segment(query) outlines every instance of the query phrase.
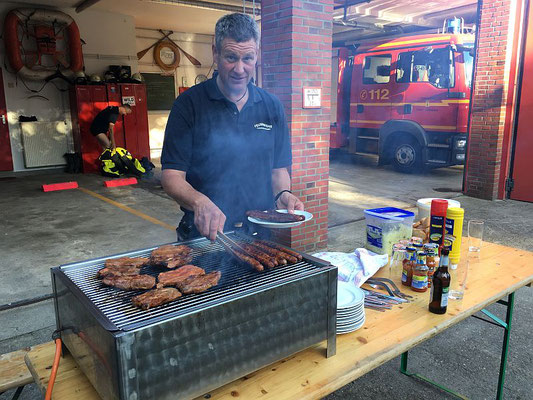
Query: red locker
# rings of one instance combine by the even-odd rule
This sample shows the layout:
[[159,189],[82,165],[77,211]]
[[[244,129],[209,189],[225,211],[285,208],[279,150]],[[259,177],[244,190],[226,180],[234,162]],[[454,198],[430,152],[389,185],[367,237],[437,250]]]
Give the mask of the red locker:
[[146,96],[146,92],[145,85],[141,84],[119,84],[121,91],[122,102],[130,105],[132,109],[132,113],[124,116],[124,133],[126,145],[125,147],[135,158],[140,159],[144,157],[150,158],[149,135]]
[[98,158],[102,150],[98,142],[90,131],[90,126],[95,116],[103,109],[107,106],[107,91],[105,86],[101,85],[77,85],[71,88],[70,95],[71,113],[75,151],[80,153],[82,157],[83,169],[83,173],[99,172],[99,162]]
[[[106,83],[108,104],[110,106],[121,106],[121,101],[120,88],[117,83]],[[126,148],[126,146],[124,134],[123,121],[120,115],[114,126],[114,134],[116,146]]]

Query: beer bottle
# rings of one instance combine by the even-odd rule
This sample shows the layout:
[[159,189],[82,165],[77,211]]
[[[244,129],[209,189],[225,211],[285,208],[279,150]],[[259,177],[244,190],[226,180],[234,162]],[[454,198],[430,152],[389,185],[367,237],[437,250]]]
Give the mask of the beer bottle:
[[442,249],[439,267],[433,276],[430,298],[429,311],[436,314],[442,314],[446,313],[448,302],[448,298],[450,283],[450,275],[448,271],[449,261],[449,249]]

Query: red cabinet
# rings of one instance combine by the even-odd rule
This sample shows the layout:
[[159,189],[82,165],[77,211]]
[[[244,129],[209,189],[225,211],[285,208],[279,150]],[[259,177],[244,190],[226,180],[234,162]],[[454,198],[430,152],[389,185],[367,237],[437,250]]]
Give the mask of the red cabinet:
[[123,103],[130,104],[133,112],[125,117],[119,116],[114,128],[116,145],[127,149],[135,158],[150,157],[148,123],[145,86],[141,84],[119,84],[110,83],[103,85],[75,85],[70,92],[71,113],[75,151],[81,153],[83,164],[83,173],[99,172],[99,162],[98,158],[102,151],[101,147],[90,131],[90,126],[96,114],[109,105],[117,106]]

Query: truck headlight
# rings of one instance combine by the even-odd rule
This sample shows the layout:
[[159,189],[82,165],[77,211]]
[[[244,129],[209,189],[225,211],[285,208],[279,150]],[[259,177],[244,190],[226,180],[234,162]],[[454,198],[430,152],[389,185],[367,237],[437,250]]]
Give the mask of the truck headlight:
[[459,148],[464,148],[466,145],[466,139],[460,139],[462,140],[457,140],[456,143],[456,147]]
[[457,154],[456,156],[456,160],[460,161],[464,161],[465,159],[465,154]]

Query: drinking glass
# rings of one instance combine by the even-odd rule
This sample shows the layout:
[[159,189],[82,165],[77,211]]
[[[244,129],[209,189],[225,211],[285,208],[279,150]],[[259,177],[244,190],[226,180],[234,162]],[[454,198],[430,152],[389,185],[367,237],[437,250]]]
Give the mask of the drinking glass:
[[483,237],[484,225],[484,221],[474,220],[470,220],[468,223],[468,251],[470,252],[479,253],[481,248]]
[[476,257],[467,257],[467,259],[461,261],[457,264],[450,264],[449,272],[450,274],[450,284],[449,299],[457,300],[461,300],[464,296],[467,280],[468,272],[471,268],[475,268],[479,261]]

